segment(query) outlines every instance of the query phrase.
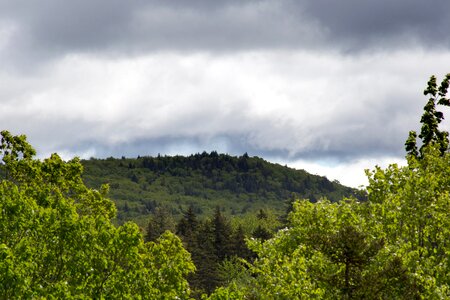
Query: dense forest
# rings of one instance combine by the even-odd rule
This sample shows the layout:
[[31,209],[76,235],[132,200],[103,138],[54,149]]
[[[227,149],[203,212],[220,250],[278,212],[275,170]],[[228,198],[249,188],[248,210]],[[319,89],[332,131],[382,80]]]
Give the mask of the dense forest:
[[220,206],[227,215],[240,216],[256,212],[261,209],[273,211],[282,215],[288,208],[292,199],[305,198],[314,202],[323,197],[334,201],[357,194],[356,190],[349,188],[320,176],[310,174],[303,170],[297,170],[271,163],[257,157],[249,157],[246,153],[239,157],[214,152],[208,153],[204,152],[186,157],[182,156],[162,156],[152,157],[146,156],[133,159],[123,157],[119,159],[114,158],[81,160],[84,169],[83,178],[88,187],[95,188],[107,183],[110,188],[109,196],[117,205],[119,223],[132,220],[142,226],[158,206],[165,206],[175,218],[180,218],[189,206],[201,217],[212,215],[216,207]]
[[[286,219],[275,218],[263,208],[256,211],[254,222],[259,222],[260,228],[248,233],[240,223],[233,224],[219,206],[199,220],[193,206],[187,207],[178,219],[172,219],[171,206],[161,205],[155,208],[144,232],[133,222],[114,224],[117,212],[116,205],[109,199],[107,186],[88,188],[82,178],[83,166],[78,158],[65,162],[56,153],[44,160],[36,159],[34,150],[23,135],[15,136],[7,131],[1,131],[0,196],[0,299],[55,299],[293,299],[446,299],[450,298],[450,174],[449,134],[439,127],[445,116],[437,107],[450,106],[447,96],[450,79],[449,73],[439,86],[432,75],[424,94],[429,96],[422,115],[420,134],[411,131],[405,144],[407,165],[402,167],[394,164],[385,169],[377,167],[367,173],[369,184],[366,189],[368,199],[358,200],[355,196],[333,201],[323,198],[313,202],[308,199],[298,199],[292,203],[292,209]],[[267,225],[279,221],[279,228],[269,231]],[[137,173],[137,184],[144,178]]]
[[233,271],[229,267],[236,268],[237,258],[251,260],[254,256],[254,252],[247,249],[245,238],[269,239],[279,229],[286,225],[286,215],[291,210],[294,199],[308,199],[313,203],[324,197],[334,202],[345,197],[355,196],[364,197],[364,193],[330,181],[326,178],[265,161],[258,157],[251,157],[246,153],[239,157],[213,152],[187,156],[160,156],[154,157],[91,159],[81,161],[84,170],[83,179],[88,187],[94,188],[107,183],[110,189],[108,194],[115,203],[118,211],[115,223],[120,224],[129,221],[137,223],[142,229],[145,241],[156,241],[159,236],[167,230],[175,233],[182,239],[184,246],[191,254],[198,271],[187,277],[193,296],[199,298],[201,294],[213,292],[215,288],[226,283]]

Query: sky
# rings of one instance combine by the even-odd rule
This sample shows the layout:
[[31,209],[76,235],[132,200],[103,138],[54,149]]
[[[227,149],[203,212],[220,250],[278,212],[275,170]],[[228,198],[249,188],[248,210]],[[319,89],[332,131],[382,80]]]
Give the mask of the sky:
[[394,163],[404,163],[404,143],[410,130],[420,130],[420,117],[426,100],[423,91],[430,76],[435,74],[440,81],[450,70],[450,2],[446,0],[341,0],[159,0],[83,0],[73,1],[51,0],[0,0],[0,128],[15,134],[25,134],[41,158],[56,152],[67,159],[77,156],[81,158],[189,154],[212,150],[233,155],[248,154],[317,174],[353,187],[363,186],[368,183],[363,170]]

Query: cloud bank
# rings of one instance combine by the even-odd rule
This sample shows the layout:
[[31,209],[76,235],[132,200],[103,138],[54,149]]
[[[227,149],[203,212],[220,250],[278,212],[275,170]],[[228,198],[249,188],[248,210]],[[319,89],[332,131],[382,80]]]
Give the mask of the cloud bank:
[[404,154],[403,144],[409,130],[417,128],[425,98],[421,96],[429,75],[435,74],[440,78],[450,71],[450,4],[446,1],[362,1],[348,0],[338,2],[326,0],[312,1],[267,0],[229,1],[78,1],[64,2],[53,0],[34,1],[0,1],[0,58],[5,64],[0,73],[0,127],[16,133],[25,133],[43,156],[56,151],[67,157],[75,155],[84,157],[129,156],[163,154],[180,154],[216,150],[237,155],[246,152],[332,177],[353,186],[364,183],[363,175],[349,175],[342,171],[377,161],[401,161]]

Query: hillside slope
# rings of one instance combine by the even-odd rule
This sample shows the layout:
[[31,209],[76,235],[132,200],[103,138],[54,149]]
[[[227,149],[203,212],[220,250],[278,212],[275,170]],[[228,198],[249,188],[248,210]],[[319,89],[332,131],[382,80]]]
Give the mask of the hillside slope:
[[317,175],[312,175],[303,170],[297,170],[269,162],[257,157],[250,157],[246,154],[238,157],[212,152],[187,156],[168,156],[128,158],[115,158],[83,160],[85,184],[96,189],[102,184],[108,183],[110,187],[110,197],[115,201],[119,211],[118,221],[134,220],[142,225],[146,217],[159,205],[168,205],[175,217],[191,206],[198,215],[210,215],[215,207],[220,206],[229,215],[241,215],[261,209],[270,209],[281,213],[285,211],[287,203],[292,197],[305,198],[315,201],[323,196],[333,201],[355,194],[355,190]]

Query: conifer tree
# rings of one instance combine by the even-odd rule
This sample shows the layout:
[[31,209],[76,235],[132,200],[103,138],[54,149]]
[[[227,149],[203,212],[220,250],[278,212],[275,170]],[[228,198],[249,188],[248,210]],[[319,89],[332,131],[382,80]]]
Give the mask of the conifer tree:
[[185,241],[193,239],[198,227],[199,223],[196,214],[195,214],[192,206],[190,206],[186,212],[185,212],[183,217],[179,222],[176,227],[176,231],[177,235],[180,235]]
[[168,230],[175,233],[175,224],[173,219],[167,207],[156,207],[154,213],[150,218],[148,223],[145,237],[145,241],[156,241],[160,235],[164,233],[167,229]]
[[261,209],[258,211],[257,218],[259,220],[264,220],[262,219],[266,220],[268,217],[267,212],[265,210]]
[[254,253],[247,247],[245,239],[245,234],[243,229],[241,225],[240,224],[234,232],[233,231],[231,246],[232,244],[232,254],[238,257],[243,258],[248,260],[254,257]]
[[228,221],[222,214],[219,207],[217,207],[214,216],[213,220],[214,240],[214,246],[217,257],[220,261],[231,255],[231,235],[232,231],[230,223]]
[[252,234],[253,237],[259,239],[260,239],[263,241],[270,239],[272,236],[272,235],[267,229],[260,225],[258,225],[258,226],[254,231]]
[[418,157],[418,155],[423,156],[423,149],[430,144],[437,144],[442,155],[449,149],[448,132],[439,130],[439,125],[444,118],[443,113],[436,109],[436,105],[450,106],[450,102],[449,98],[446,98],[450,80],[450,73],[445,76],[445,77],[439,87],[438,87],[435,76],[431,76],[427,86],[424,92],[424,96],[431,95],[427,103],[424,107],[424,112],[419,123],[422,123],[421,131],[418,137],[423,141],[418,152],[417,150],[416,141],[417,133],[414,131],[410,131],[405,146],[406,152],[410,155]]
[[211,221],[208,220],[199,225],[197,231],[195,244],[189,246],[188,249],[192,254],[192,258],[197,269],[198,270],[187,279],[194,290],[194,294],[210,293],[221,284],[218,274],[218,270],[217,267],[219,263],[214,243],[214,230]]

